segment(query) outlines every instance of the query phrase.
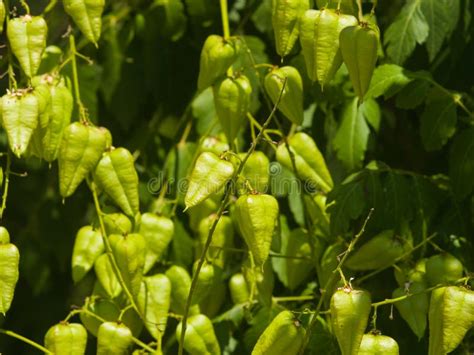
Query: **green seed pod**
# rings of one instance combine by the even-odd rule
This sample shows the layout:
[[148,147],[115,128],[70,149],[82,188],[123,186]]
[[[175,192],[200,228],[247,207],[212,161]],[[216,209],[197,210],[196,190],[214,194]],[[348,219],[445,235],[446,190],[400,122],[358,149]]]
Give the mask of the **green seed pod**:
[[5,315],[9,309],[14,296],[15,289],[19,276],[19,261],[20,255],[16,246],[9,241],[8,231],[3,227],[0,236],[0,314]]
[[290,234],[282,235],[282,240],[280,254],[295,257],[306,258],[309,260],[290,258],[280,258],[273,260],[273,265],[278,265],[277,272],[279,278],[285,286],[291,290],[295,290],[299,286],[306,280],[314,268],[313,262],[311,259],[311,241],[307,231],[301,228],[292,230]]
[[395,235],[394,230],[386,230],[377,235],[364,244],[350,256],[348,258],[344,265],[353,270],[373,270],[389,266],[395,262],[397,258],[403,255],[406,251],[406,243]]
[[[224,269],[226,259],[228,252],[224,249],[233,247],[234,229],[232,219],[227,216],[221,216],[217,224],[213,234],[211,243],[207,253],[207,259],[211,261],[214,265]],[[212,214],[202,220],[199,226],[199,240],[197,245],[195,254],[197,259],[201,256],[202,250],[206,241],[211,227],[216,218],[216,214]]]
[[21,157],[27,149],[33,133],[38,124],[39,112],[39,105],[37,96],[27,90],[17,90],[3,96],[2,99],[2,118],[3,126],[7,134],[10,148],[17,157]]
[[40,124],[39,131],[41,141],[42,153],[42,158],[49,162],[56,160],[58,155],[65,128],[70,124],[73,107],[73,98],[71,93],[67,87],[64,84],[50,87],[50,102],[48,120],[46,127]]
[[358,355],[399,355],[399,347],[397,342],[393,338],[386,336],[378,334],[364,334],[359,350]]
[[[179,314],[183,314],[185,307],[191,284],[191,278],[187,270],[179,266],[174,265],[168,269],[165,273],[169,279],[171,283],[171,305],[170,307],[173,312]],[[199,305],[195,305],[189,309],[190,314],[199,314]]]
[[97,46],[97,42],[100,37],[102,21],[101,20],[102,13],[105,5],[105,0],[63,0],[65,12],[71,17],[80,30],[85,36],[86,38]]
[[218,268],[214,269],[218,271],[218,276],[214,278],[214,283],[210,287],[208,292],[209,296],[201,300],[199,306],[201,313],[212,319],[220,314],[220,310],[224,304],[228,300],[227,295],[227,289],[225,284],[221,280],[221,276],[222,270]]
[[232,300],[234,304],[240,304],[245,303],[249,300],[250,294],[249,289],[243,274],[239,273],[232,276],[229,281],[229,287]]
[[145,239],[147,247],[146,254],[146,259],[144,271],[145,273],[149,271],[155,262],[161,258],[166,250],[173,237],[174,231],[174,222],[169,218],[163,216],[159,216],[152,213],[143,213],[141,217],[139,232]]
[[77,232],[74,244],[72,258],[71,257],[72,275],[74,283],[76,283],[83,279],[86,274],[93,266],[98,257],[103,254],[105,250],[101,234],[99,231],[94,230],[92,226],[84,226]]
[[270,307],[272,304],[272,297],[275,280],[270,260],[267,260],[263,266],[256,265],[252,267],[249,257],[244,262],[242,266],[242,272],[249,288],[249,289],[253,289],[257,296],[259,302],[266,306]]
[[21,17],[12,19],[8,22],[7,35],[11,49],[13,53],[20,63],[21,67],[27,76],[31,78],[35,75],[40,65],[43,52],[46,46],[46,42],[48,30],[46,21],[40,16],[34,16],[26,15]]
[[145,277],[141,287],[140,293],[138,297],[138,306],[141,312],[145,317],[146,320],[145,325],[150,334],[156,339],[160,339],[163,335],[166,329],[166,326],[171,299],[171,283],[167,276],[163,274],[156,274],[156,275]]
[[6,14],[5,4],[4,4],[3,0],[1,0],[0,3],[0,34],[4,33],[3,32],[5,20]]
[[408,324],[417,337],[421,339],[424,335],[426,328],[429,303],[429,297],[427,292],[423,292],[426,288],[426,284],[423,282],[415,282],[417,281],[411,283],[408,290],[403,287],[398,288],[392,292],[392,297],[395,298],[406,295],[408,292],[413,295],[401,301],[394,303],[401,316]]
[[[183,347],[189,354],[196,355],[217,355],[221,354],[220,348],[214,330],[211,320],[204,315],[198,314],[188,318]],[[182,327],[182,323],[179,323],[176,329],[176,337],[180,342]]]
[[357,96],[362,100],[368,90],[377,59],[377,54],[379,39],[379,31],[377,27],[365,24],[365,25],[352,26],[348,27],[341,31],[340,36],[340,47],[343,59],[347,67],[354,90]]
[[226,151],[230,149],[229,145],[226,140],[225,136],[223,133],[216,136],[208,136],[203,139],[201,144],[200,144],[199,148],[201,152],[211,152],[217,155],[220,155]]
[[299,35],[299,23],[301,15],[310,7],[309,0],[272,0],[272,24],[274,31],[277,53],[282,57],[288,55],[291,51]]
[[202,152],[197,159],[189,181],[189,185],[185,197],[185,205],[187,209],[196,205],[207,199],[210,195],[219,191],[232,176],[234,172],[234,167],[232,163],[221,159],[215,154],[208,152]]
[[87,342],[87,332],[83,325],[78,323],[73,323],[61,322],[51,327],[46,333],[44,341],[45,347],[56,355],[81,355],[85,354]]
[[111,244],[112,251],[125,284],[130,292],[135,296],[139,293],[143,276],[143,270],[145,262],[145,257],[146,243],[144,238],[139,234],[134,233],[118,237],[116,242],[112,243]]
[[354,355],[358,354],[361,342],[366,328],[371,307],[371,300],[370,295],[367,291],[353,289],[345,287],[336,291],[331,298],[330,307],[333,327],[333,331],[337,339],[342,355]]
[[207,37],[202,49],[200,59],[200,67],[198,81],[198,89],[201,91],[214,84],[218,78],[226,74],[226,72],[230,66],[234,63],[237,58],[239,50],[238,49],[238,40],[232,39],[227,40],[218,35],[211,35]]
[[400,287],[405,286],[407,282],[414,282],[427,283],[425,269],[426,262],[427,258],[425,258],[417,261],[417,262],[414,268],[403,268],[403,266],[398,268],[394,268],[394,276],[396,280]]
[[339,37],[342,30],[347,27],[357,25],[358,21],[353,15],[344,15],[334,10],[326,9],[320,11],[316,10],[309,10],[305,12],[301,20],[300,31],[300,40],[309,78],[313,81],[318,81],[323,88],[331,80],[343,62],[341,53],[339,47]]
[[445,253],[443,254],[435,255],[429,258],[426,262],[426,277],[428,281],[429,285],[433,286],[441,284],[451,283],[461,278],[463,274],[463,265],[457,258],[450,254]]
[[101,254],[96,260],[94,266],[95,273],[98,280],[109,297],[112,298],[118,297],[122,293],[122,288],[107,254]]
[[8,231],[5,227],[1,226],[0,227],[0,245],[2,244],[6,244],[10,243],[10,236]]
[[220,193],[212,194],[207,199],[198,205],[191,208],[187,211],[189,218],[189,226],[194,232],[199,233],[200,224],[203,219],[207,217],[211,214],[216,213],[219,207],[222,197]]
[[[204,299],[208,296],[212,286],[217,278],[218,271],[212,264],[208,263],[204,263],[202,266],[198,276],[196,286],[193,295],[192,304],[198,304]],[[196,261],[193,267],[195,273],[195,271],[199,262],[200,261]]]
[[290,66],[283,67],[274,69],[266,75],[264,83],[265,89],[274,105],[277,103],[281,92],[281,98],[278,105],[279,110],[292,122],[299,125],[303,122],[303,85],[301,77],[297,69]]
[[252,355],[278,354],[293,355],[297,355],[302,345],[305,334],[305,330],[291,312],[287,310],[284,310],[277,315],[267,327],[258,340],[252,352]]
[[214,98],[214,102],[217,116],[229,143],[233,142],[246,119],[246,116],[249,109],[252,89],[249,79],[245,75],[241,75],[236,78],[231,78],[229,77],[219,81],[213,86]]
[[[96,288],[95,286],[93,297],[87,298],[84,307],[85,309],[94,314],[107,321],[117,321],[121,311],[113,300],[97,295]],[[135,336],[139,336],[143,324],[135,310],[129,309],[124,314],[122,318],[124,323],[132,332]],[[90,333],[97,337],[99,328],[102,323],[95,317],[81,312],[80,317],[82,323]]]
[[125,324],[113,322],[105,322],[100,325],[98,332],[97,341],[97,355],[124,355],[129,354],[129,349],[133,342],[132,339],[132,333],[128,327]]
[[[238,185],[238,189],[240,194],[248,193],[248,186],[249,184],[253,192],[265,193],[268,188],[270,168],[270,163],[268,157],[262,152],[254,150],[247,160],[239,176]],[[245,153],[241,153],[237,156],[242,160],[237,161],[236,168],[240,165],[240,161],[242,161],[246,155]]]
[[[294,160],[298,176],[302,179],[314,184],[324,192],[329,192],[333,186],[333,181],[325,162],[324,158],[313,139],[308,135],[300,131],[288,139],[290,150],[293,152]],[[288,169],[294,171],[292,159],[285,144],[281,144],[278,148],[276,154],[278,162]]]
[[457,348],[463,339],[468,330],[474,326],[474,292],[462,287],[450,286],[436,289],[432,291],[429,312],[429,355],[443,355],[451,352]]
[[107,129],[100,127],[87,126],[79,122],[75,122],[66,127],[58,156],[60,193],[63,198],[71,196],[79,185],[84,179],[95,167],[99,161],[103,152],[106,148],[108,137],[110,134]]
[[127,215],[132,217],[139,212],[138,181],[138,176],[134,166],[134,159],[130,152],[124,148],[118,148],[105,153],[95,168],[94,179],[100,189],[102,189]]
[[115,234],[124,235],[130,233],[132,230],[132,224],[129,218],[123,214],[119,213],[111,213],[109,214],[104,214],[103,219],[107,235],[111,235]]
[[278,218],[279,212],[278,202],[273,196],[265,194],[258,194],[256,195],[243,195],[236,201],[234,213],[242,235],[249,249],[252,253],[255,259],[256,265],[263,265],[268,256],[276,223]]

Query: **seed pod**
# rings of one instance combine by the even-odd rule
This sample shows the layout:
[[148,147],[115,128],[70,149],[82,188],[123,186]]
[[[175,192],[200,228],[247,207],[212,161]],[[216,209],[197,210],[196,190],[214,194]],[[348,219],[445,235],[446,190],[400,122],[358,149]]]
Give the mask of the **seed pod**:
[[346,64],[353,87],[356,94],[362,101],[369,87],[373,72],[376,64],[379,39],[379,31],[377,27],[363,23],[362,25],[348,27],[341,31],[340,36],[340,47],[344,63]]
[[440,284],[451,283],[461,278],[463,274],[463,265],[457,258],[450,254],[446,253],[443,254],[435,255],[429,258],[426,262],[426,277],[430,285],[433,286]]
[[302,15],[310,6],[308,0],[272,0],[272,24],[274,31],[277,53],[282,57],[288,55],[291,51],[299,35],[299,22]]
[[[191,278],[188,272],[183,268],[179,266],[174,265],[168,269],[165,273],[169,279],[171,283],[171,305],[170,307],[172,311],[178,314],[183,314],[185,307],[191,284]],[[199,305],[195,305],[189,309],[190,314],[199,314]]]
[[199,303],[199,308],[202,314],[206,315],[208,318],[212,319],[217,316],[221,313],[220,311],[224,303],[228,300],[227,289],[225,284],[221,280],[222,269],[215,267],[218,275],[214,279],[214,283],[210,287],[208,294],[209,296],[203,299]]
[[3,1],[4,0],[0,1],[0,34],[4,33],[3,32],[5,20],[6,14],[6,12],[5,5]]
[[395,260],[406,252],[406,244],[400,238],[396,237],[393,230],[387,230],[378,234],[363,245],[350,256],[348,258],[345,264],[347,267],[353,270],[373,270],[389,266],[395,262]]
[[99,161],[106,147],[110,134],[107,129],[100,127],[87,126],[79,122],[75,122],[66,127],[58,156],[60,193],[63,199],[73,194],[76,189],[84,179],[95,167]]
[[256,265],[264,265],[269,253],[273,235],[279,212],[278,202],[273,196],[265,194],[258,194],[256,195],[243,195],[236,201],[234,213],[242,235],[249,249],[252,253],[255,259]]
[[132,217],[139,212],[138,181],[138,176],[134,166],[134,159],[130,152],[124,148],[117,148],[105,153],[95,168],[94,179],[100,189],[102,189],[127,215]]
[[103,254],[105,250],[101,234],[99,231],[94,230],[92,226],[84,226],[77,232],[73,249],[73,252],[71,260],[72,272],[72,277],[75,283],[79,282],[93,266],[98,257]]
[[124,323],[109,322],[105,322],[100,325],[98,332],[97,341],[97,355],[125,355],[129,353],[128,349],[133,344],[132,337],[132,333],[128,327]]
[[147,247],[146,254],[146,259],[144,271],[145,273],[149,271],[155,262],[160,259],[167,248],[173,237],[174,231],[174,224],[171,219],[163,216],[159,216],[151,213],[143,213],[141,217],[139,232],[145,239]]
[[[401,316],[408,324],[417,337],[421,339],[424,335],[426,328],[429,303],[429,297],[427,292],[423,292],[426,288],[426,284],[423,282],[417,282],[415,281],[410,284],[408,292],[412,295],[401,301],[394,303]],[[392,296],[394,298],[400,297],[406,295],[407,292],[403,286],[393,291]]]
[[232,163],[221,159],[215,154],[208,152],[202,152],[197,159],[189,181],[189,185],[185,197],[185,204],[187,209],[196,205],[207,199],[210,195],[219,191],[232,176],[234,172],[234,167]]
[[37,97],[32,93],[25,90],[18,90],[11,93],[7,94],[2,97],[2,116],[3,126],[7,134],[10,148],[15,155],[20,158],[27,149],[33,133],[38,124],[39,110],[39,105]]
[[[231,248],[233,245],[234,231],[232,219],[227,216],[222,216],[218,221],[212,237],[212,241],[208,250],[207,255],[208,260],[212,261],[213,265],[217,266],[224,270],[226,258],[228,253],[224,248]],[[200,257],[211,227],[217,215],[213,214],[202,220],[199,226],[199,234],[198,232],[199,240],[196,249],[196,259]]]
[[378,334],[370,334],[370,333],[363,336],[358,355],[399,355],[399,347],[397,342],[393,338],[386,336]]
[[46,333],[44,341],[45,347],[56,355],[81,355],[85,354],[87,342],[87,332],[83,325],[78,323],[73,323],[61,322],[51,327]]
[[316,10],[309,10],[305,12],[301,20],[300,29],[300,40],[309,78],[313,81],[318,81],[322,87],[329,82],[342,64],[342,56],[339,47],[339,37],[342,30],[347,27],[357,25],[358,21],[353,15],[344,15],[334,10],[326,9],[320,11]]
[[286,66],[280,68],[274,69],[266,75],[264,83],[265,89],[274,105],[277,103],[281,92],[281,98],[278,105],[279,110],[292,122],[299,125],[303,122],[303,85],[301,77],[297,69],[290,66]]
[[[195,355],[217,355],[221,354],[220,348],[214,330],[211,320],[204,315],[198,314],[188,318],[183,347],[188,353]],[[176,329],[176,338],[180,341],[181,339],[182,323],[180,322]]]
[[358,354],[361,342],[366,328],[371,307],[371,300],[370,295],[367,291],[353,289],[345,287],[336,291],[331,298],[330,307],[333,327],[333,331],[337,339],[342,355],[349,355]]
[[144,238],[139,234],[134,233],[123,236],[119,236],[118,240],[114,243],[111,243],[111,247],[119,269],[125,284],[130,292],[135,296],[139,293],[143,276],[143,270],[145,262],[145,256],[146,244]]
[[7,35],[11,49],[13,53],[20,63],[21,67],[27,76],[31,78],[35,75],[40,65],[43,52],[46,46],[46,42],[48,29],[46,21],[40,16],[34,16],[26,15],[21,17],[13,19],[8,22]]
[[111,235],[115,234],[124,235],[130,233],[132,230],[132,224],[129,218],[123,214],[119,213],[111,213],[107,214],[104,214],[103,219],[104,224],[107,235]]
[[102,14],[105,4],[105,0],[63,0],[65,12],[71,17],[80,30],[85,36],[86,38],[97,46],[97,42],[100,37],[102,20],[101,19]]
[[113,268],[108,255],[106,254],[101,254],[96,260],[94,266],[95,273],[99,282],[109,297],[112,298],[118,297],[122,293],[122,288]]
[[[198,276],[196,286],[194,291],[192,300],[192,304],[198,304],[204,299],[208,296],[212,286],[217,278],[218,271],[212,264],[208,263],[204,263],[202,266]],[[193,268],[195,273],[198,261],[196,261]]]
[[[248,184],[252,189],[255,192],[265,193],[268,188],[270,168],[270,163],[268,158],[262,151],[253,151],[247,160],[239,176],[238,187],[239,195],[248,192]],[[242,161],[246,154],[241,152],[238,156],[241,160],[237,161],[236,168],[240,165],[240,161]]]
[[247,302],[249,299],[250,293],[245,279],[242,273],[239,273],[232,276],[229,281],[229,287],[232,300],[234,304],[241,304]]
[[302,345],[305,334],[305,330],[291,312],[287,310],[284,310],[277,315],[267,327],[258,340],[252,352],[252,355],[276,354],[297,355]]
[[242,272],[249,288],[255,292],[254,295],[256,294],[259,302],[264,305],[268,307],[272,306],[272,297],[275,280],[274,275],[272,268],[271,261],[267,260],[262,266],[252,265],[248,257],[244,262],[242,266]]
[[[103,297],[97,294],[96,287],[94,287],[94,291],[92,297],[86,299],[84,307],[86,309],[90,312],[107,321],[117,321],[121,312],[120,310],[114,301]],[[127,327],[131,330],[134,336],[139,336],[142,329],[143,323],[134,309],[129,309],[122,315],[122,320]],[[98,330],[102,322],[95,317],[86,313],[80,313],[80,318],[82,323],[90,333],[97,337],[98,335]]]
[[[64,83],[60,83],[55,85],[47,85],[47,89],[49,94],[49,103],[44,113],[40,115],[39,124],[34,136],[39,142],[41,153],[41,158],[49,162],[56,160],[58,155],[65,128],[70,124],[73,107],[73,98],[71,93]],[[34,91],[38,91],[36,87]]]
[[[332,189],[333,185],[333,181],[325,162],[324,158],[313,139],[307,134],[299,132],[288,139],[290,149],[293,153],[297,174],[300,178],[312,183],[326,193]],[[288,169],[294,171],[293,163],[287,147],[285,144],[281,144],[278,148],[276,154],[278,162]]]
[[[277,272],[279,278],[285,286],[291,290],[294,290],[301,285],[314,269],[314,265],[311,259],[311,254],[310,237],[307,231],[301,228],[298,228],[285,235],[282,235],[282,240],[280,254],[300,258],[302,259],[288,258],[284,258],[273,260],[273,265],[278,265]],[[304,260],[305,257],[309,260]]]
[[156,274],[156,275],[145,277],[140,289],[140,293],[138,297],[138,306],[145,317],[145,325],[147,329],[154,338],[157,339],[161,338],[165,331],[171,299],[171,283],[167,276],[163,274]]
[[214,102],[217,116],[229,143],[233,142],[246,118],[247,113],[250,105],[250,97],[252,92],[252,88],[249,80],[246,76],[242,75],[236,78],[229,77],[219,81],[213,86],[214,98]]
[[474,292],[465,288],[456,286],[449,286],[436,289],[432,291],[429,312],[429,355],[443,355],[451,352],[457,348],[463,339],[468,330],[474,326]]
[[10,242],[8,231],[3,227],[1,227],[0,240],[0,314],[5,315],[9,309],[14,296],[15,287],[19,277],[19,261],[20,255],[16,246]]
[[238,55],[238,42],[234,39],[229,39],[227,40],[218,35],[211,35],[207,37],[202,49],[200,59],[200,65],[198,81],[198,89],[201,91],[214,84],[218,78],[226,74],[226,72],[230,66],[234,63]]

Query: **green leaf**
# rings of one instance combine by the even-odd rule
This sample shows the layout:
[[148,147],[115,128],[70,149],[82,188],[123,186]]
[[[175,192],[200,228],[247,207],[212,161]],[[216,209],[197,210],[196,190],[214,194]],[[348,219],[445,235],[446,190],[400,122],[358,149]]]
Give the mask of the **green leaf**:
[[356,175],[352,175],[340,185],[337,185],[328,195],[328,206],[327,211],[330,215],[330,228],[333,235],[340,235],[346,232],[349,227],[350,221],[359,218],[365,209],[366,207],[366,200],[364,195],[363,184],[362,180]]
[[430,62],[433,61],[440,49],[444,41],[450,34],[456,25],[459,18],[459,0],[421,0],[421,10],[429,26],[429,34],[426,43]]
[[101,82],[100,89],[102,92],[105,100],[109,105],[115,90],[121,78],[122,63],[124,58],[119,41],[117,26],[115,22],[112,22],[102,37],[103,41],[100,48],[102,60],[104,64],[103,69],[103,74]]
[[409,83],[400,91],[396,98],[396,107],[403,109],[413,109],[417,107],[422,104],[426,97],[432,84],[425,80],[416,80]]
[[337,151],[337,155],[347,169],[352,170],[362,166],[365,152],[367,147],[367,143],[370,131],[365,119],[363,110],[358,105],[358,99],[354,98],[352,102],[348,105],[346,107],[343,112],[342,122],[336,134],[334,141],[334,146]]
[[413,51],[417,43],[422,45],[426,40],[429,33],[429,27],[420,6],[422,0],[408,0],[398,15],[385,32],[384,44],[387,45],[387,53],[394,63],[399,64],[403,64]]
[[212,87],[209,87],[199,94],[193,101],[191,105],[193,117],[197,118],[197,132],[201,135],[205,135],[209,130],[214,123],[216,127],[211,133],[221,131],[220,126],[216,118],[217,118],[215,110]]
[[174,264],[190,266],[193,261],[194,240],[190,236],[179,219],[174,219],[175,230],[172,241],[172,259]]
[[380,127],[381,115],[380,107],[376,100],[370,99],[366,100],[361,104],[359,109],[365,117],[367,121],[372,127],[377,133]]
[[456,196],[460,199],[464,198],[472,192],[474,188],[474,128],[470,128],[465,130],[455,137],[450,154],[450,168],[449,173],[453,190]]
[[390,171],[383,180],[383,205],[377,207],[383,209],[383,213],[385,222],[385,228],[390,229],[399,229],[402,222],[411,220],[413,213],[413,202],[411,190],[411,185],[408,177],[395,172]]
[[155,0],[148,10],[147,17],[147,26],[150,22],[153,29],[158,28],[158,32],[164,37],[176,42],[183,36],[186,29],[186,16],[184,12],[184,6],[181,0]]
[[456,104],[453,98],[436,89],[430,94],[424,111],[421,117],[421,125],[420,130],[423,144],[426,150],[430,151],[439,150],[445,145],[447,141],[455,132],[457,119]]
[[412,80],[409,76],[409,74],[403,67],[393,64],[386,64],[377,67],[374,72],[369,89],[365,96],[366,99],[371,98],[376,98],[384,94],[386,99],[396,94]]

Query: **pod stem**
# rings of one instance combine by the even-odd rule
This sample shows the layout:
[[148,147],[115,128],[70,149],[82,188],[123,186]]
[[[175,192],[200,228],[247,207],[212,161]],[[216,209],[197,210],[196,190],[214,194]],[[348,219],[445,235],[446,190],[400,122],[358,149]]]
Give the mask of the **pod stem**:
[[89,122],[89,119],[87,115],[87,112],[81,100],[80,94],[77,65],[76,58],[78,54],[76,48],[74,35],[70,33],[69,40],[70,48],[71,62],[73,81],[74,93],[79,111],[80,120],[84,122]]
[[4,334],[11,337],[15,338],[41,351],[46,354],[50,354],[53,355],[53,352],[50,351],[41,345],[21,335],[9,330],[1,329],[0,330],[0,334]]
[[358,14],[359,22],[362,22],[363,20],[363,13],[362,4],[362,0],[357,0],[358,10]]
[[321,290],[321,296],[317,305],[313,316],[307,330],[301,347],[298,353],[302,355],[309,342],[313,329],[316,325],[318,316],[325,301],[329,294],[328,292],[329,288],[336,280],[343,266],[351,251],[354,249],[355,245],[363,234],[364,234],[366,226],[372,215],[374,210],[375,209],[371,208],[360,230],[356,236],[352,239],[346,251],[343,256],[340,260],[337,267],[332,273],[325,285],[323,290]]
[[2,198],[2,203],[0,211],[0,220],[2,220],[4,211],[5,211],[6,207],[7,200],[9,188],[10,175],[11,171],[11,154],[9,151],[6,155],[6,167],[4,176],[4,188]]
[[[216,214],[216,216],[210,229],[195,271],[193,275],[189,292],[187,299],[182,321],[182,329],[179,344],[178,355],[182,355],[184,350],[184,341],[187,325],[187,321],[194,291],[196,287],[200,271],[206,259],[206,256],[212,240],[213,235],[218,223],[226,208],[231,195],[231,188],[228,184],[220,206]],[[263,139],[265,131],[269,125],[276,112],[279,103],[286,85],[287,79],[284,80],[279,96],[269,115],[262,126],[262,128],[255,139],[251,144],[242,162],[234,172],[230,180],[234,182],[242,171],[251,154],[254,152],[259,142]],[[235,183],[230,185],[235,186]]]

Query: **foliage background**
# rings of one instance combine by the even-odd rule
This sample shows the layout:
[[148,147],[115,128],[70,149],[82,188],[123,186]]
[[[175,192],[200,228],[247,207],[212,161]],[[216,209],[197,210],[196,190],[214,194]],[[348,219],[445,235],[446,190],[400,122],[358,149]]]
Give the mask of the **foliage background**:
[[[333,234],[350,236],[357,231],[370,206],[377,211],[369,225],[369,233],[380,230],[381,226],[400,229],[405,222],[409,224],[416,240],[436,232],[436,244],[462,259],[467,270],[474,270],[472,257],[474,161],[474,117],[463,110],[447,93],[429,92],[433,85],[419,78],[425,75],[452,93],[459,93],[467,110],[473,112],[474,79],[473,4],[470,0],[395,0],[379,2],[376,12],[384,44],[378,64],[396,64],[404,67],[385,66],[375,74],[372,92],[375,103],[365,116],[347,111],[353,96],[344,68],[324,93],[305,81],[305,121],[303,128],[313,136],[326,157],[337,186],[328,198],[337,201],[351,200],[350,205],[337,204],[331,212],[331,229]],[[185,142],[197,142],[206,131],[214,115],[211,99],[202,96],[191,105],[196,89],[200,48],[209,34],[222,32],[218,5],[212,0],[164,0],[108,1],[103,31],[98,50],[84,40],[79,41],[79,50],[93,61],[92,65],[81,60],[79,68],[81,95],[92,119],[109,128],[114,138],[114,145],[126,147],[138,156],[136,165],[139,172],[142,210],[150,209],[157,196],[149,190],[148,181],[161,175],[170,156],[175,166],[166,173],[171,177],[189,164],[189,154],[196,146]],[[57,165],[48,166],[32,158],[13,162],[13,171],[29,173],[25,178],[12,176],[7,210],[3,220],[21,253],[20,278],[11,310],[0,323],[41,343],[46,330],[68,313],[71,304],[79,304],[90,291],[90,280],[75,288],[71,278],[70,261],[75,232],[94,218],[91,195],[85,184],[70,198],[62,202],[58,192]],[[237,0],[229,2],[232,34],[244,35],[258,62],[280,63],[275,51],[270,18],[270,0]],[[399,341],[403,353],[421,353],[426,346],[426,338],[419,343],[404,323],[387,320],[390,308],[381,309],[379,327]],[[177,209],[179,243],[174,241],[170,262],[192,263],[192,232],[186,215]],[[66,51],[69,20],[59,2],[46,16],[49,27],[48,44],[55,44]],[[390,269],[363,286],[373,291],[373,299],[388,297],[395,284]],[[283,193],[279,203],[291,229],[301,224],[301,205]],[[32,351],[24,345],[6,337],[0,337],[0,350],[6,354],[25,354]],[[377,170],[364,170],[355,183],[341,185],[342,180],[372,160],[387,164]],[[49,2],[41,0],[30,3],[32,14],[40,14]],[[344,119],[353,121],[358,130],[352,133],[339,130]],[[298,48],[287,61],[302,69],[302,60]],[[268,113],[267,107],[255,104],[254,111],[261,122]],[[292,294],[278,281],[273,294],[282,296]],[[462,351],[474,350],[472,331]],[[381,188],[389,199],[376,199],[377,188]],[[2,93],[7,89],[8,81],[4,76],[0,82]],[[8,148],[3,130],[0,139],[3,151]],[[6,56],[2,56],[0,64],[3,73],[6,69]],[[284,133],[288,133],[291,126],[282,120]],[[435,10],[433,17],[427,17],[427,6]],[[429,246],[421,251],[431,255],[435,250]],[[354,138],[354,146],[347,147],[348,138]],[[372,4],[366,2],[364,9],[368,12]],[[433,127],[438,118],[444,125]],[[15,3],[18,13],[22,13],[21,5]],[[0,43],[7,43],[3,33]],[[271,155],[273,150],[262,147]]]

